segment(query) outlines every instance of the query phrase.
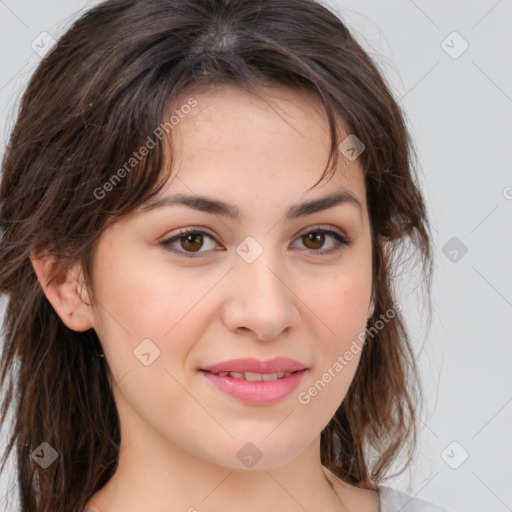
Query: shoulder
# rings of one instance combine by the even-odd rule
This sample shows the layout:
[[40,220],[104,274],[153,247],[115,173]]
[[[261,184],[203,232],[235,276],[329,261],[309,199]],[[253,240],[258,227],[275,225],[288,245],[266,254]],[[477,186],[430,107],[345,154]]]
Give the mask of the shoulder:
[[381,512],[449,512],[449,511],[441,507],[410,495],[404,492],[385,486],[379,486],[378,491],[380,500]]

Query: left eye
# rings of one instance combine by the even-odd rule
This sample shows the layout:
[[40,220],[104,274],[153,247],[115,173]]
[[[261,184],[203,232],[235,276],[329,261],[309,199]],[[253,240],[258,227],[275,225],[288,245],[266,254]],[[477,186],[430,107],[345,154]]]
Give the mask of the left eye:
[[[189,257],[198,257],[193,254],[209,251],[200,251],[203,245],[203,238],[207,237],[210,241],[215,242],[214,237],[205,231],[198,229],[193,229],[187,228],[182,230],[176,235],[162,241],[161,244],[165,249]],[[345,246],[349,246],[352,242],[334,231],[330,230],[315,228],[316,229],[303,233],[297,240],[303,241],[309,251],[320,255],[340,250]],[[325,243],[326,237],[330,237],[335,240],[331,248],[319,250]],[[181,249],[176,247],[177,242],[181,245]]]

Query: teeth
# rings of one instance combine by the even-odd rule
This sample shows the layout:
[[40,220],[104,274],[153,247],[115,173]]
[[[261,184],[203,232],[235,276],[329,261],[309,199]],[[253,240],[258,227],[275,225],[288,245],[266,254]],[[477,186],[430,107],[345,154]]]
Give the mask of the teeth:
[[265,381],[271,381],[279,379],[291,375],[292,372],[286,372],[266,373],[264,374],[252,372],[220,372],[216,375],[223,376],[229,376],[233,378],[242,379],[252,382]]
[[253,382],[262,381],[263,379],[262,380],[263,375],[261,374],[250,372],[246,372],[243,374],[243,378],[245,378],[245,380]]

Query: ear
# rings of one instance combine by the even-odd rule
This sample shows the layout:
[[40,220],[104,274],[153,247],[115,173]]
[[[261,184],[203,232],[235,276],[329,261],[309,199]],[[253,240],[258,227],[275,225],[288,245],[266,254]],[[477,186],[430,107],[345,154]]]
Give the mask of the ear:
[[55,261],[53,257],[43,254],[36,254],[32,252],[30,258],[39,282],[48,300],[65,325],[72,330],[80,332],[88,330],[94,326],[94,320],[91,303],[83,277],[82,267],[79,263],[67,270],[61,270],[50,280]]

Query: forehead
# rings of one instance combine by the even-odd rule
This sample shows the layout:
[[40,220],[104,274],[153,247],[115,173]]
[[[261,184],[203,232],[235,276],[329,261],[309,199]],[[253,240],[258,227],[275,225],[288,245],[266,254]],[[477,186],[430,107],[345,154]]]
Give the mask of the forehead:
[[171,138],[175,140],[177,135],[186,135],[192,130],[196,139],[205,132],[210,140],[215,133],[221,138],[225,135],[236,135],[241,128],[243,135],[247,131],[251,131],[260,138],[265,134],[283,134],[286,128],[296,131],[296,136],[311,139],[324,139],[328,132],[327,118],[319,100],[313,92],[303,89],[295,89],[283,86],[275,87],[258,87],[252,93],[234,84],[215,85],[195,94],[193,90],[174,101],[169,109],[172,112],[178,110],[193,97],[196,103],[195,107],[183,115],[172,131]]
[[[183,114],[171,133],[172,176],[166,189],[183,190],[200,186],[203,192],[216,191],[229,194],[231,190],[244,190],[274,194],[293,191],[296,197],[298,191],[310,195],[323,188],[332,190],[341,184],[352,190],[363,202],[365,198],[363,173],[358,161],[348,161],[340,152],[337,172],[329,181],[325,180],[314,189],[308,191],[319,179],[326,165],[331,142],[327,117],[319,100],[312,91],[282,87],[258,89],[258,95],[252,94],[235,85],[221,85],[198,93],[190,92],[174,102],[170,111],[174,112],[193,98],[197,105]],[[338,119],[339,126],[345,132],[342,121]]]

